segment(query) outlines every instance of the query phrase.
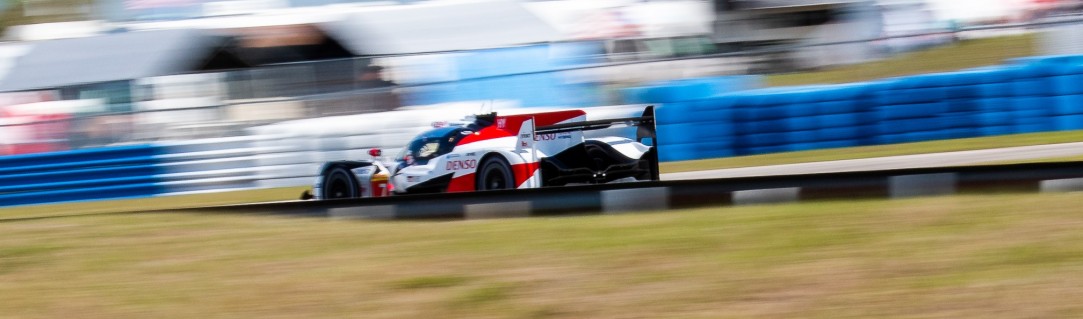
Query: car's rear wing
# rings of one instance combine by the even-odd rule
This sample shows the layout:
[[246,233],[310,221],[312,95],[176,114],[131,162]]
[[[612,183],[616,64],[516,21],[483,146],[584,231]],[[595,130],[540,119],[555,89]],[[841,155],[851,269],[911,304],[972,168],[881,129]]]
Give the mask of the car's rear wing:
[[535,128],[535,134],[541,134],[560,133],[567,132],[605,129],[617,126],[637,126],[636,141],[643,143],[645,139],[651,139],[650,145],[657,146],[657,134],[654,110],[654,106],[647,106],[641,117],[632,117],[608,119],[585,121],[557,124]]

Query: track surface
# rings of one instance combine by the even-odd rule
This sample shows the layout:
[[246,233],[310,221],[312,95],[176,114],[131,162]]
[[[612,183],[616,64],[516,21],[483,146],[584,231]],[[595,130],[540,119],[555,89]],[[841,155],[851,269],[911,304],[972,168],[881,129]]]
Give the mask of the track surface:
[[683,180],[740,177],[787,175],[896,169],[970,165],[993,162],[1062,157],[1083,155],[1083,143],[1065,143],[1057,144],[1017,147],[981,150],[939,153],[846,160],[764,166],[662,174],[662,180]]

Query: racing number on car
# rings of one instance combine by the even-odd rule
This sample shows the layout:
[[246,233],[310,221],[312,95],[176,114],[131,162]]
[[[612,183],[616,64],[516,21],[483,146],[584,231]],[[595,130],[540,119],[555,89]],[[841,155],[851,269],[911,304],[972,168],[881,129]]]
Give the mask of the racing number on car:
[[471,159],[466,160],[451,160],[447,162],[446,166],[446,170],[458,170],[473,169],[477,167],[477,160]]

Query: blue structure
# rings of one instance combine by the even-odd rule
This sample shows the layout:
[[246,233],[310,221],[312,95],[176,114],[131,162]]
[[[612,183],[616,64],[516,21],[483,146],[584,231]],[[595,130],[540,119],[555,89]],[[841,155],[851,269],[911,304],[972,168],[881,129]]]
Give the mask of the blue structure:
[[591,56],[599,54],[601,49],[596,43],[551,43],[525,46],[479,50],[448,55],[452,72],[450,78],[436,78],[422,79],[421,82],[456,81],[452,83],[419,87],[408,98],[407,105],[423,105],[462,101],[507,100],[519,100],[522,107],[551,106],[563,106],[586,107],[600,104],[596,83],[577,83],[565,73],[548,71],[593,63]]
[[658,109],[660,153],[662,161],[673,161],[818,149],[1051,131],[1083,129],[1083,56],[1047,56],[1012,60],[1006,65],[953,72],[910,76],[873,82],[836,85],[774,88],[727,93],[727,81],[689,80],[627,90],[626,97],[631,102],[664,104]]
[[165,193],[165,189],[159,177],[162,171],[159,165],[159,155],[163,153],[163,148],[153,145],[137,145],[133,146],[107,147],[82,150],[8,156],[0,157],[0,207],[33,204],[74,201],[144,197]]

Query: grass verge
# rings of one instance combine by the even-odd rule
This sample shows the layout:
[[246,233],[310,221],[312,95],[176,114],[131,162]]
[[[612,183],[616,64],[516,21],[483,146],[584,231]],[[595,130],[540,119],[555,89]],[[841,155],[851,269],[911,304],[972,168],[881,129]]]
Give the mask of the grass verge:
[[55,318],[77,313],[83,318],[151,317],[158,318],[336,317],[341,318],[988,318],[1079,317],[1083,311],[1083,251],[1082,212],[1076,208],[1083,194],[1041,194],[1027,195],[959,196],[887,201],[850,201],[700,209],[673,213],[447,222],[378,222],[258,216],[163,214],[90,216],[0,223],[0,313],[17,318]]
[[782,86],[856,82],[908,75],[952,71],[970,68],[1002,64],[1006,59],[1038,55],[1038,34],[1027,34],[983,39],[969,40],[942,47],[904,54],[888,59],[812,72],[773,75],[766,77],[766,85],[771,86]]

